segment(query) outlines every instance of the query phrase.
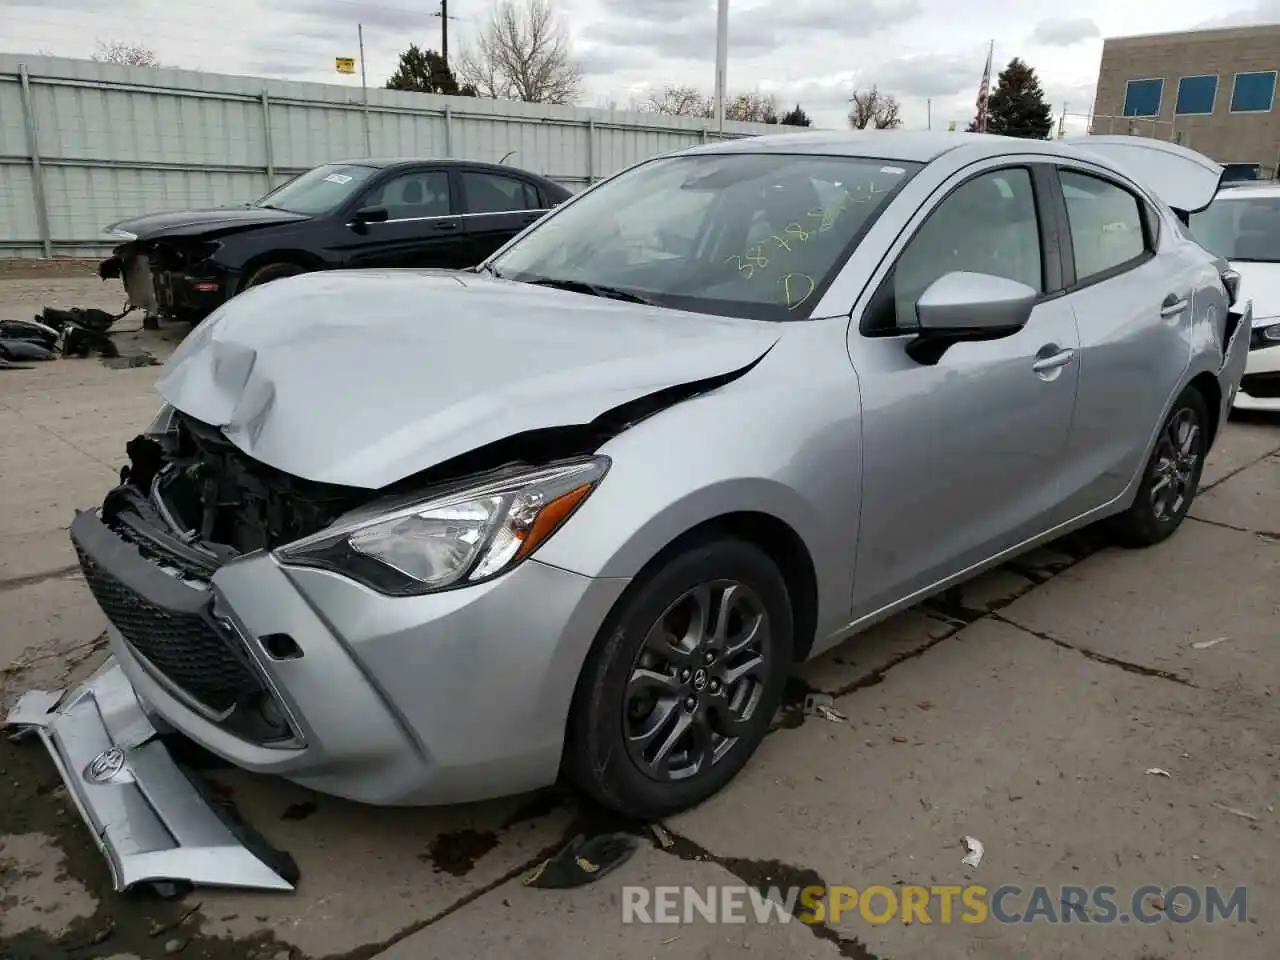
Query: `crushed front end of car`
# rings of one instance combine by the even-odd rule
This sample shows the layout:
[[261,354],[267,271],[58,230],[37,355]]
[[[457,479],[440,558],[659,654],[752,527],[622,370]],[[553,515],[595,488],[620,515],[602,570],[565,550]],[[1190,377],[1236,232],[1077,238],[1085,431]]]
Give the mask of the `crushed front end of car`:
[[98,273],[102,280],[120,279],[125,290],[128,307],[141,309],[149,321],[165,319],[194,322],[204,318],[230,295],[228,274],[212,259],[219,247],[218,241],[198,236],[142,240],[124,231],[109,231],[106,237],[123,241],[99,264]]
[[[110,863],[120,891],[141,882],[180,880],[207,885],[291,890],[297,870],[250,831],[221,825],[219,806],[205,803],[199,778],[175,761],[169,737],[185,737],[244,770],[281,776],[316,790],[371,804],[430,804],[466,801],[544,786],[556,777],[563,724],[542,707],[571,697],[574,675],[556,660],[567,629],[587,644],[623,586],[531,562],[507,573],[547,506],[560,501],[557,526],[605,473],[608,462],[591,456],[540,468],[525,463],[438,482],[444,524],[466,525],[487,504],[503,526],[480,519],[493,533],[457,569],[469,591],[448,590],[442,565],[419,570],[396,543],[396,536],[430,536],[431,530],[404,531],[405,524],[431,525],[421,494],[404,501],[418,506],[396,512],[397,493],[309,482],[256,461],[235,448],[219,430],[167,406],[150,431],[128,444],[129,463],[99,509],[78,512],[69,530],[87,585],[107,618],[111,660],[77,691],[28,691],[8,716],[7,725],[40,736]],[[375,519],[343,527],[335,521],[363,514]]]

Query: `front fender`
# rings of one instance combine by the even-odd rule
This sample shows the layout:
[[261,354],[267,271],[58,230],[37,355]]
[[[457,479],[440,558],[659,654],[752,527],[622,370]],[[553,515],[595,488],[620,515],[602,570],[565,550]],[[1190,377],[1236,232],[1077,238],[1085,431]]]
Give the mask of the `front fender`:
[[[700,525],[737,513],[762,513],[787,525],[807,548],[817,577],[819,637],[848,624],[861,498],[860,405],[856,378],[842,348],[844,325],[839,324],[835,347],[814,352],[797,345],[791,332],[748,374],[717,391],[680,403],[619,434],[599,449],[613,460],[608,476],[565,526],[537,551],[538,559],[590,577],[632,578],[673,541]],[[803,388],[797,384],[796,370],[804,370]],[[818,331],[800,334],[806,341]]]

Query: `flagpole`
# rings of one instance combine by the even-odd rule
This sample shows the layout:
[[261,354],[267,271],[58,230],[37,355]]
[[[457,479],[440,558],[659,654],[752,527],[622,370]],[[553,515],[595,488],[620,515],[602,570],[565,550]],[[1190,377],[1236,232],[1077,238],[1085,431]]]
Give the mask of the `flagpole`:
[[977,102],[977,114],[975,126],[977,133],[987,133],[987,103],[989,94],[993,62],[994,44],[994,39],[990,41],[988,53],[980,86]]

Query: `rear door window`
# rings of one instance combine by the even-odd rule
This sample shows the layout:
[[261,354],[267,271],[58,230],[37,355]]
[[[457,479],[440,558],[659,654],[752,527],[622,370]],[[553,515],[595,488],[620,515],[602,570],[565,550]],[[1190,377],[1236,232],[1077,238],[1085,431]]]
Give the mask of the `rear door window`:
[[465,171],[460,174],[467,213],[495,213],[538,210],[544,208],[538,193],[532,185],[521,179],[485,172]]

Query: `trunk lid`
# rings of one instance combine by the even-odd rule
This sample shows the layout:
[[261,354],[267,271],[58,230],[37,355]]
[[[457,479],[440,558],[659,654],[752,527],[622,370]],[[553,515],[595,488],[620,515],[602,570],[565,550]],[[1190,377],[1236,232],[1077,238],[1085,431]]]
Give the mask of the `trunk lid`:
[[1218,191],[1224,171],[1223,167],[1204,155],[1178,144],[1134,135],[1095,135],[1077,138],[1067,138],[1062,141],[1084,152],[1099,156],[1123,170],[1132,178],[1145,185],[1171,208],[1187,215],[1199,212],[1208,206]]

